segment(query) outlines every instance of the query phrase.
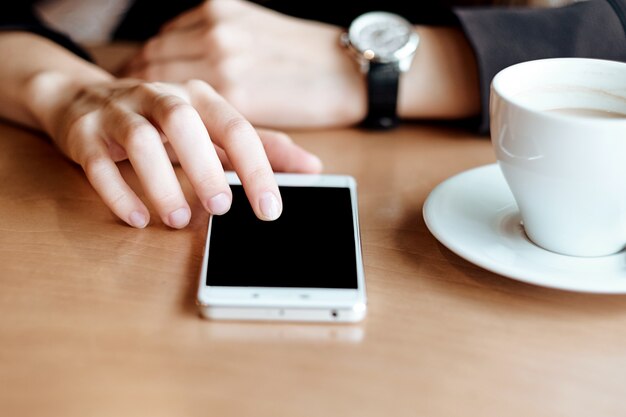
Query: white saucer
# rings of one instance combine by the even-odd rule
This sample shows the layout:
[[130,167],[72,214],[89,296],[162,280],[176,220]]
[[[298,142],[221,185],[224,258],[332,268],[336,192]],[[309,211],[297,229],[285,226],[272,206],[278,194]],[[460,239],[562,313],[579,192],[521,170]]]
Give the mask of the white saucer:
[[497,164],[491,164],[466,171],[444,181],[431,192],[424,205],[423,214],[427,227],[440,242],[456,254],[483,268],[504,276],[528,283],[565,290],[596,293],[626,293],[626,251],[605,257],[583,258],[557,254],[538,247],[527,238],[520,223],[521,219],[514,199]]

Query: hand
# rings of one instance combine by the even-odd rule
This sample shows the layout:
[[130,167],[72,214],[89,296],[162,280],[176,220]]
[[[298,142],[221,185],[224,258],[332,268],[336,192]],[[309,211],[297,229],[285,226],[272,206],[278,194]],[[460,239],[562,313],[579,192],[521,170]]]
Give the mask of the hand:
[[188,224],[191,214],[170,160],[179,161],[193,188],[206,210],[214,214],[222,214],[229,210],[233,197],[224,175],[223,166],[237,171],[256,216],[264,220],[274,220],[281,215],[282,201],[271,169],[307,172],[320,172],[321,164],[317,158],[294,144],[284,134],[263,130],[261,138],[251,125],[205,82],[195,80],[180,84],[150,83],[132,79],[112,80],[90,85],[74,86],[72,79],[58,73],[45,73],[38,76],[31,87],[32,92],[37,92],[32,108],[56,144],[68,157],[82,166],[90,182],[109,208],[118,216],[132,226],[142,228],[149,223],[149,211],[120,174],[116,162],[128,159],[136,172],[146,194],[165,224],[174,228],[182,228]]
[[210,0],[181,15],[164,26],[160,34],[151,39],[125,69],[124,75],[153,81],[157,80],[179,82],[194,78],[203,79],[209,83],[255,125],[273,126],[282,128],[343,126],[358,123],[366,113],[365,81],[357,66],[339,44],[340,28],[316,22],[289,17],[241,0]]

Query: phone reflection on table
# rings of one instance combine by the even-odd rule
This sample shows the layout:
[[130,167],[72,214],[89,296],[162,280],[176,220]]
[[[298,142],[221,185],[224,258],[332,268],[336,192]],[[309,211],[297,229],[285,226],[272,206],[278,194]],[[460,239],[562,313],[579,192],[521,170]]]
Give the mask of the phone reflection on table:
[[335,343],[360,343],[364,338],[364,330],[362,325],[334,325],[300,324],[270,323],[219,322],[212,322],[207,325],[206,331],[208,336],[217,340],[238,340],[252,342],[270,342],[283,341],[306,342]]

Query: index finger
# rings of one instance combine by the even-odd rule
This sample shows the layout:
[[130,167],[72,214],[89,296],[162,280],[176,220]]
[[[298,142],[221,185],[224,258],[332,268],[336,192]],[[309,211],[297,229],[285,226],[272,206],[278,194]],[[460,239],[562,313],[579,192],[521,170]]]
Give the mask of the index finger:
[[160,31],[164,32],[172,30],[188,29],[200,24],[205,19],[205,15],[203,10],[204,4],[201,4],[181,14],[175,18],[169,21],[162,26]]
[[217,22],[217,20],[221,19],[230,6],[227,2],[223,2],[219,0],[209,0],[181,14],[168,22],[161,27],[161,32],[173,30],[188,29],[192,28],[203,23],[211,25]]
[[247,196],[256,215],[262,220],[276,220],[282,212],[282,202],[279,190],[269,161],[260,138],[251,124],[206,83],[194,80],[187,83],[193,104],[197,108],[202,119],[214,142],[223,149],[241,181]]

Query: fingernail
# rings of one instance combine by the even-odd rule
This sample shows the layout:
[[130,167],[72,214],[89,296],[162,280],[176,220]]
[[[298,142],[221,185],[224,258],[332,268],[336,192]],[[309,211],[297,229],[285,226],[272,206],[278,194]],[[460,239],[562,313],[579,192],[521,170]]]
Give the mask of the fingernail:
[[190,219],[190,210],[186,208],[180,208],[170,213],[168,217],[169,225],[174,228],[183,228],[189,223]]
[[315,155],[311,154],[310,155],[310,164],[309,164],[311,172],[316,172],[314,173],[321,172],[323,169],[323,163],[320,158]]
[[207,203],[207,207],[211,214],[217,215],[221,215],[225,213],[229,210],[231,205],[231,201],[227,194],[223,193],[220,193],[209,199]]
[[261,212],[265,219],[266,220],[276,220],[280,216],[281,212],[280,204],[278,200],[274,194],[270,192],[265,192],[262,196],[259,203]]
[[133,227],[140,228],[144,228],[147,224],[147,217],[142,213],[138,211],[134,211],[130,214],[129,219],[130,223]]

